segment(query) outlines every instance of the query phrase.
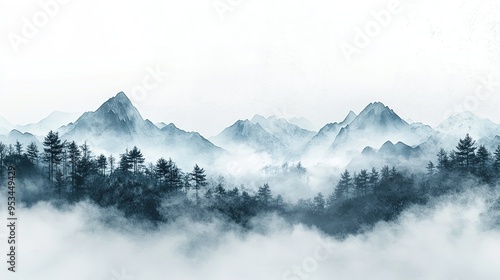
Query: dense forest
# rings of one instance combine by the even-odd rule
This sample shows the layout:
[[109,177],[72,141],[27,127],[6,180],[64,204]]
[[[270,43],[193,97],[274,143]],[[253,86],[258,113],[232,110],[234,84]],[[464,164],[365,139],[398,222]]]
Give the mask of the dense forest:
[[[117,157],[93,154],[88,144],[62,141],[57,133],[50,131],[45,138],[42,151],[34,142],[25,147],[19,142],[8,146],[0,142],[0,179],[4,179],[8,165],[16,166],[19,183],[18,196],[28,207],[39,201],[49,201],[58,206],[89,200],[104,208],[117,208],[129,219],[138,219],[150,222],[152,226],[188,216],[201,221],[217,218],[238,224],[246,229],[252,228],[252,218],[269,213],[275,213],[293,223],[301,223],[317,227],[327,233],[340,237],[365,230],[379,221],[391,221],[406,208],[412,205],[422,205],[437,197],[466,190],[472,185],[488,185],[494,191],[500,178],[500,146],[492,153],[483,146],[477,147],[475,141],[468,135],[459,140],[455,150],[449,152],[442,149],[436,154],[435,164],[431,159],[428,165],[426,174],[416,174],[393,167],[385,166],[379,170],[373,168],[369,171],[364,169],[352,174],[347,170],[342,173],[338,182],[332,182],[331,194],[318,193],[314,198],[304,198],[295,203],[286,202],[281,195],[273,194],[271,185],[264,184],[255,193],[240,186],[227,186],[223,177],[212,180],[207,179],[206,170],[196,164],[190,172],[181,171],[172,159],[160,158],[153,164],[145,164],[146,160],[138,147],[133,147]],[[295,168],[304,174],[308,171],[299,163]]]

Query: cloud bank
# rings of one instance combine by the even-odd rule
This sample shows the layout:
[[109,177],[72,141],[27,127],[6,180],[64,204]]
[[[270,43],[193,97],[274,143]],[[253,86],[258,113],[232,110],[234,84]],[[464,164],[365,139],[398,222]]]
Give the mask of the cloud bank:
[[[128,221],[113,209],[101,209],[86,202],[60,209],[45,203],[20,211],[18,274],[8,272],[5,265],[0,271],[2,279],[242,279],[455,279],[495,279],[500,273],[497,250],[500,246],[500,231],[490,224],[496,213],[491,210],[491,196],[478,191],[448,198],[424,207],[413,207],[403,213],[397,221],[379,223],[369,232],[339,240],[325,235],[315,229],[299,225],[290,225],[277,216],[266,216],[255,220],[255,229],[250,232],[243,231],[237,227],[218,221],[207,222],[180,220],[154,228],[147,225]],[[6,252],[6,230],[2,229],[1,251]]]

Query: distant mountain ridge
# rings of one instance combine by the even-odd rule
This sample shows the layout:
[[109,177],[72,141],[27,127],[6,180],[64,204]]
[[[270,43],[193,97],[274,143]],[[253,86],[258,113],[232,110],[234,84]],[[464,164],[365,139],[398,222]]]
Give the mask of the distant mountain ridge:
[[93,111],[86,112],[77,118],[74,114],[55,112],[37,123],[21,126],[14,126],[0,116],[0,141],[11,145],[18,140],[26,146],[30,142],[35,142],[41,147],[44,135],[51,129],[57,130],[64,140],[82,143],[86,140],[96,152],[111,153],[117,155],[134,146],[140,147],[146,155],[156,158],[162,156],[176,159],[203,158],[209,163],[219,160],[226,161],[228,156],[236,155],[243,150],[247,156],[253,152],[266,154],[277,162],[307,160],[312,163],[333,160],[338,163],[346,165],[350,162],[359,164],[377,157],[392,161],[413,161],[426,157],[433,156],[437,148],[453,149],[458,139],[468,133],[480,143],[491,149],[500,143],[500,125],[469,112],[462,113],[449,117],[434,129],[422,123],[408,123],[389,107],[380,102],[369,103],[358,115],[351,110],[341,122],[328,123],[317,132],[303,128],[309,124],[305,118],[296,118],[288,120],[274,116],[266,117],[257,114],[251,119],[239,120],[209,140],[196,132],[187,132],[168,122],[153,123],[143,117],[124,92],[119,92]]
[[120,92],[116,96],[111,98],[104,103],[95,111],[85,113],[73,123],[71,123],[59,129],[62,138],[67,140],[80,142],[87,141],[91,143],[93,147],[99,148],[111,153],[119,154],[135,146],[142,148],[143,152],[150,155],[178,158],[194,157],[194,156],[211,158],[212,159],[218,155],[224,153],[222,149],[214,145],[198,133],[194,132],[187,132],[177,128],[174,124],[166,125],[161,129],[150,121],[143,119],[139,112],[124,93]]

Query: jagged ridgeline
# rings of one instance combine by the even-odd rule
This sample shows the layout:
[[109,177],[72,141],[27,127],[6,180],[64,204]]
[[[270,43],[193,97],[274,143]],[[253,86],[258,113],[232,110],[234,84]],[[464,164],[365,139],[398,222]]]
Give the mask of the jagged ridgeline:
[[[415,172],[395,166],[383,166],[379,171],[375,168],[351,172],[346,169],[340,176],[340,180],[331,182],[330,193],[318,193],[314,198],[305,197],[294,203],[285,200],[281,195],[274,193],[270,184],[264,184],[255,191],[248,190],[241,186],[227,184],[222,176],[215,180],[209,180],[210,171],[196,164],[191,170],[181,170],[173,160],[161,157],[151,164],[145,164],[146,160],[139,147],[135,146],[118,155],[94,154],[88,142],[63,141],[57,132],[50,131],[44,138],[42,151],[34,142],[25,147],[19,142],[13,145],[0,144],[0,165],[4,177],[7,164],[16,165],[21,186],[27,186],[18,197],[29,206],[40,201],[53,201],[57,206],[87,200],[106,208],[113,207],[121,211],[130,219],[146,220],[154,224],[167,222],[183,217],[204,220],[219,218],[246,228],[251,228],[253,218],[270,213],[276,213],[291,222],[312,225],[330,234],[340,237],[367,229],[379,221],[388,221],[397,217],[403,210],[412,205],[423,204],[436,197],[466,190],[462,183],[466,179],[496,187],[500,179],[500,145],[492,153],[483,145],[478,145],[468,134],[458,142],[454,151],[438,150],[434,158],[429,159],[426,172]],[[307,169],[300,164],[290,167],[302,176],[306,175]]]

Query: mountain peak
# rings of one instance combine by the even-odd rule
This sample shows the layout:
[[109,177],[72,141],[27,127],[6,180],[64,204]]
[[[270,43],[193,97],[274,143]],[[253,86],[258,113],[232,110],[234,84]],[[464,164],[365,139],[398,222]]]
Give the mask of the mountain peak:
[[342,122],[342,124],[348,124],[352,122],[357,116],[352,110],[351,110]]
[[129,98],[126,95],[123,91],[120,91],[114,98],[121,101],[125,101],[126,103],[126,101],[130,102]]
[[381,102],[372,102],[363,110],[374,110],[378,112],[381,112],[387,110],[392,110]]
[[352,126],[356,128],[365,128],[369,127],[376,128],[386,128],[391,127],[400,129],[401,128],[408,125],[405,121],[400,118],[394,111],[380,102],[375,102],[369,104],[352,122],[349,126]]
[[96,112],[102,111],[106,112],[110,112],[118,116],[121,121],[133,121],[138,120],[142,121],[143,119],[139,112],[133,105],[129,99],[124,92],[119,92],[117,95],[111,98],[102,105]]

